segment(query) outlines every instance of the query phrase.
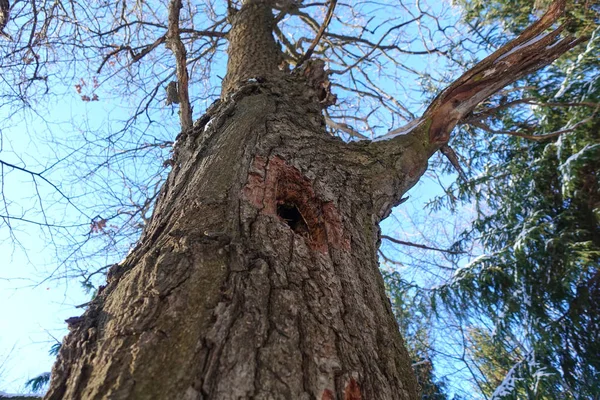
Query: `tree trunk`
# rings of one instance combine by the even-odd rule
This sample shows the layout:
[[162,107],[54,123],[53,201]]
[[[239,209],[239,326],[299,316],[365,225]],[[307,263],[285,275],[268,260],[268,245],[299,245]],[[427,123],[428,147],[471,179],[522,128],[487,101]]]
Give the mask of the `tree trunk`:
[[293,74],[277,69],[279,55],[271,34],[272,17],[268,1],[247,1],[232,21],[228,69],[221,99],[189,130],[181,134],[174,149],[173,169],[161,193],[151,221],[135,250],[120,264],[110,269],[107,286],[101,289],[83,317],[72,321],[54,369],[48,399],[417,399],[417,384],[385,292],[376,257],[379,244],[379,223],[425,171],[428,157],[443,145],[457,117],[449,107],[469,95],[459,87],[443,93],[408,133],[386,141],[349,143],[328,136],[320,109],[331,100],[322,63],[310,61]]
[[[378,223],[394,203],[370,178],[379,169],[385,181],[384,165],[372,164],[366,154],[367,144],[350,145],[326,135],[319,105],[300,76],[281,83],[247,84],[202,120],[187,136],[179,138],[174,168],[163,189],[150,226],[132,255],[111,271],[108,283],[66,340],[53,373],[54,380],[47,399],[75,398],[98,399],[164,398],[389,399],[416,398],[416,386],[407,352],[402,343],[377,265]],[[388,189],[397,200],[408,184],[399,191]]]
[[[385,167],[370,156],[378,152],[367,144],[350,145],[327,135],[321,112],[323,73],[320,63],[308,63],[301,73],[286,75],[248,51],[236,52],[236,45],[244,49],[249,37],[260,38],[254,45],[269,47],[270,22],[246,23],[269,18],[271,12],[262,3],[246,5],[234,19],[245,22],[232,28],[229,68],[222,99],[192,130],[179,136],[174,155],[174,166],[155,208],[153,219],[135,251],[121,264],[110,269],[108,283],[81,319],[73,322],[55,367],[48,399],[242,399],[410,399],[416,398],[416,382],[377,267],[378,223],[409,185],[401,182],[402,191],[387,183],[385,194],[372,177],[393,183]],[[426,160],[424,156],[418,170],[423,172]]]

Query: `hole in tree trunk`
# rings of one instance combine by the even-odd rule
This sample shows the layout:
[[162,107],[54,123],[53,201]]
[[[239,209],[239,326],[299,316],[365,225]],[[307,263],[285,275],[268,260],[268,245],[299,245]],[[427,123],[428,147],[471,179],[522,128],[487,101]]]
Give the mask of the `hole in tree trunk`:
[[285,202],[277,205],[277,215],[286,222],[295,233],[303,235],[308,235],[309,229],[305,220],[300,212],[298,208],[294,203]]
[[315,194],[311,181],[301,174],[299,170],[289,165],[279,156],[274,156],[269,160],[256,155],[253,168],[257,171],[266,170],[266,175],[249,173],[248,182],[244,190],[245,195],[251,203],[265,214],[276,215],[296,233],[303,237],[311,248],[320,252],[327,252],[330,246],[336,249],[350,250],[350,240],[345,236],[340,216],[332,201],[324,202]]

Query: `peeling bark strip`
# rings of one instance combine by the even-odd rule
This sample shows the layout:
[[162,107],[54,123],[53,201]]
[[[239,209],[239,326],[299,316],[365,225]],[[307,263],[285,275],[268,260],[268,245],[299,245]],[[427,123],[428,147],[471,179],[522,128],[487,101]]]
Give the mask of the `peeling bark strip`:
[[556,0],[541,19],[525,30],[521,35],[480,62],[473,68],[464,74],[445,90],[434,100],[425,113],[433,120],[429,132],[429,140],[432,145],[442,145],[448,142],[452,130],[460,120],[473,110],[477,105],[501,89],[528,74],[551,63],[561,55],[586,39],[569,36],[562,39],[559,36],[565,27],[561,26],[550,32],[545,32],[563,15],[565,6],[566,0]]

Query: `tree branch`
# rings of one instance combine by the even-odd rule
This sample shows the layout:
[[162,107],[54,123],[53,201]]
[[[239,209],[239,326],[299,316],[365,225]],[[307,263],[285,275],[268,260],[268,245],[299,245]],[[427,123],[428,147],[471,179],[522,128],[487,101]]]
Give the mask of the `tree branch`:
[[186,130],[192,127],[192,112],[189,97],[189,77],[187,69],[187,65],[186,50],[181,40],[179,27],[180,15],[182,4],[181,0],[171,0],[169,7],[169,25],[166,37],[167,46],[174,54],[176,62],[176,70],[178,85],[178,89],[180,108],[180,113],[179,113],[182,130]]
[[468,114],[481,102],[504,87],[514,82],[523,76],[551,63],[561,55],[586,39],[568,36],[563,39],[558,38],[564,27],[564,25],[548,33],[544,32],[553,25],[564,12],[565,0],[555,0],[546,13],[541,19],[528,28],[518,37],[493,53],[464,74],[440,94],[436,97],[423,116],[431,120],[428,136],[429,142],[433,153],[449,140],[451,131],[462,118]]
[[447,250],[428,246],[416,243],[405,241],[399,240],[386,235],[382,235],[381,238],[392,242],[396,244],[408,246],[428,250],[436,251],[450,254],[455,255],[464,254],[464,252]]
[[305,54],[301,56],[297,63],[295,68],[299,68],[306,60],[310,58],[314,50],[324,33],[331,20],[335,8],[338,0],[329,0],[329,7],[326,15],[324,20],[317,33],[313,41],[310,45]]
[[340,131],[344,132],[352,137],[362,139],[369,139],[346,124],[336,122],[330,118],[330,117],[326,112],[324,116],[326,125],[334,129],[340,130]]
[[[406,125],[377,138],[370,145],[378,155],[378,161],[393,165],[393,171],[383,168],[373,170],[380,175],[374,181],[373,191],[379,193],[379,201],[382,205],[381,215],[385,216],[402,195],[415,184],[426,171],[429,158],[449,142],[451,130],[480,103],[495,93],[527,74],[549,64],[585,39],[568,36],[562,39],[558,36],[564,30],[562,26],[548,33],[544,32],[563,14],[566,0],[555,0],[545,15],[514,40],[502,47],[469,70],[435,98],[422,116]],[[398,176],[401,176],[400,184],[394,183]],[[383,175],[388,175],[384,180]]]

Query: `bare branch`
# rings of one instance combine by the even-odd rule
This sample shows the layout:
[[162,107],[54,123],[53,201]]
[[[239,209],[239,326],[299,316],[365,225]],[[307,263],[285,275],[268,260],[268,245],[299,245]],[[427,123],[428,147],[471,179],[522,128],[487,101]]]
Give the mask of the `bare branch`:
[[440,151],[450,162],[455,169],[458,173],[461,178],[466,182],[468,179],[462,167],[461,166],[456,153],[449,145],[446,144],[441,146]]
[[381,235],[381,238],[392,242],[397,244],[402,245],[428,250],[436,251],[454,255],[464,254],[464,252],[447,250],[416,243],[405,241],[400,240],[386,235]]
[[192,111],[189,98],[189,78],[187,68],[186,50],[181,40],[179,26],[179,17],[182,6],[181,0],[172,0],[169,4],[169,28],[166,36],[167,46],[173,53],[176,60],[176,64],[178,87],[180,107],[180,119],[182,130],[186,130],[192,127],[193,122],[192,117]]
[[295,68],[300,67],[306,60],[310,58],[315,48],[321,39],[331,20],[335,8],[338,0],[329,0],[329,7],[326,16],[315,37],[304,55],[300,57],[297,63]]
[[326,112],[324,118],[327,125],[328,126],[334,129],[340,130],[346,133],[352,137],[358,138],[361,139],[368,139],[367,137],[361,134],[346,124],[344,124],[338,123],[332,120]]
[[419,20],[422,17],[420,16],[410,20],[397,25],[390,28],[380,39],[377,43],[373,43],[361,38],[357,38],[345,37],[339,35],[335,35],[346,40],[359,42],[364,43],[370,46],[371,48],[366,54],[359,58],[351,65],[341,71],[332,71],[332,73],[340,74],[344,74],[350,70],[354,68],[373,54],[377,50],[384,50],[392,48],[396,50],[413,54],[425,54],[439,50],[434,50],[422,52],[412,52],[400,49],[397,45],[389,46],[382,45],[382,43],[389,34],[395,30],[396,30],[412,23]]
[[504,131],[494,130],[489,127],[480,121],[469,121],[469,124],[482,129],[490,133],[497,134],[502,134],[520,137],[530,140],[539,141],[547,140],[553,138],[557,137],[565,133],[572,132],[576,130],[576,129],[594,119],[598,111],[598,106],[592,114],[588,117],[580,121],[569,127],[564,128],[550,133],[539,135],[534,135],[521,132],[513,131]]

